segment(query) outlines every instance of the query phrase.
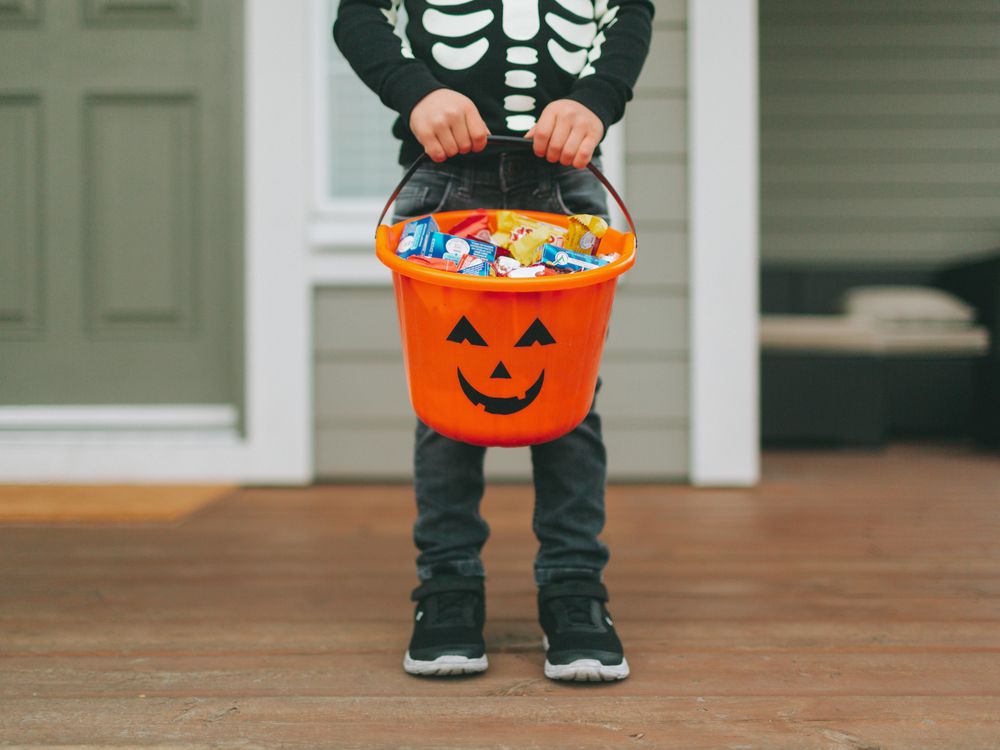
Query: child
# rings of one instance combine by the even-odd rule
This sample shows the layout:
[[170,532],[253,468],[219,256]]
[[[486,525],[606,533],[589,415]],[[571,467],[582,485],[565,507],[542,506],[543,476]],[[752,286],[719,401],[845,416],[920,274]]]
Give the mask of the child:
[[[405,40],[394,33],[400,0],[341,0],[334,32],[336,43],[357,74],[399,116],[392,133],[401,140],[400,163],[407,166],[424,150],[433,161],[418,171],[397,198],[395,221],[424,213],[477,208],[518,208],[566,214],[608,215],[603,188],[586,168],[609,126],[621,118],[649,48],[653,11],[651,0],[404,0],[408,21]],[[606,458],[599,418],[592,406],[584,421],[566,436],[531,448],[535,490],[534,531],[541,545],[534,566],[541,626],[545,634],[545,676],[562,680],[613,680],[626,678],[630,670],[607,608],[608,594],[601,577],[610,553],[598,537],[603,528]],[[484,572],[479,555],[490,529],[478,510],[484,491],[483,464],[485,449],[446,438],[417,420],[415,450],[415,487],[418,515],[414,528],[419,586],[411,593],[416,605],[414,632],[404,659],[404,670],[415,675],[447,675],[480,672],[488,668],[482,632],[485,617]],[[486,145],[488,134],[522,135],[533,141],[533,149],[499,151]]]

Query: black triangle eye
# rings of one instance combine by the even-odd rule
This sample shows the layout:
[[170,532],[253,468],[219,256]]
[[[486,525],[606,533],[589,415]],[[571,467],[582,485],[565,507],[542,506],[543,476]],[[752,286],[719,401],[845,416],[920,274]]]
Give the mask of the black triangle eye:
[[459,343],[467,342],[476,346],[488,346],[485,341],[464,315],[463,315],[447,338],[448,341]]
[[515,345],[515,347],[529,347],[536,343],[543,346],[556,343],[554,338],[540,320],[536,318],[535,320]]

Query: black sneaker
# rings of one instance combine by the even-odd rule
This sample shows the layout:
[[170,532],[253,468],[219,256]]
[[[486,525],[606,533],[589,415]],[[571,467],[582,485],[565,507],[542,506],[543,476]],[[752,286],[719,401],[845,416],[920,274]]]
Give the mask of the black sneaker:
[[544,646],[546,650],[545,676],[555,680],[596,681],[611,681],[625,679],[629,674],[629,667],[623,653],[623,649],[605,605],[609,598],[606,587],[598,581],[572,579],[540,586],[538,596],[540,623],[545,633]]
[[458,675],[485,671],[488,665],[482,633],[485,619],[484,581],[482,577],[448,575],[434,577],[424,582],[411,592],[411,599],[417,602],[413,635],[404,659],[404,671],[415,675],[438,676]]

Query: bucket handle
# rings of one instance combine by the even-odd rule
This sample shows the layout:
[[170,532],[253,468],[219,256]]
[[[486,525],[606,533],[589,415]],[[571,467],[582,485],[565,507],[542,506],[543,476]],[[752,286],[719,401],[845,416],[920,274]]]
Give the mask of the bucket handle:
[[[424,152],[417,157],[407,170],[387,201],[377,222],[377,227],[381,225],[391,206],[398,196],[402,189],[421,165],[428,159],[428,155]],[[591,162],[587,167],[616,201],[628,223],[630,230],[633,235],[637,234],[633,220],[622,198],[602,172]],[[519,146],[524,147],[533,145],[533,141],[524,138],[512,136],[491,135],[486,139],[489,144],[498,144]]]

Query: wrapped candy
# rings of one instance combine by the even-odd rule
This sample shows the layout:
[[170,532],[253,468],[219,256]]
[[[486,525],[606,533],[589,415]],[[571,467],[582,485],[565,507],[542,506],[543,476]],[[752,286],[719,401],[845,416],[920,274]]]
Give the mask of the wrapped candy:
[[452,272],[458,271],[459,265],[458,261],[450,257],[444,257],[438,258],[419,255],[412,255],[407,257],[407,261],[411,262],[434,269]]
[[443,257],[448,254],[462,255],[471,254],[491,262],[496,256],[496,247],[491,244],[473,239],[462,238],[439,232],[431,233],[426,254],[432,257]]
[[546,244],[548,236],[538,231],[529,230],[512,240],[508,248],[511,256],[518,260],[522,265],[527,266],[538,262],[541,256],[542,247]]
[[428,216],[421,219],[413,220],[406,224],[396,249],[397,254],[401,257],[406,258],[412,255],[421,255],[426,254],[426,248],[431,234],[440,231],[433,217]]
[[542,265],[533,265],[529,266],[524,266],[511,270],[508,274],[508,278],[530,278],[539,277],[545,275],[546,268]]
[[505,245],[512,256],[525,266],[537,263],[540,258],[542,246],[547,243],[560,243],[566,234],[566,229],[515,212],[502,210],[497,212],[498,234],[509,236],[509,242]]
[[492,240],[489,217],[485,211],[481,210],[477,210],[451,228],[450,234],[461,238],[474,239],[492,244],[496,244]]
[[589,215],[574,215],[569,218],[568,228],[563,247],[569,250],[595,255],[600,243],[608,228],[607,222],[600,217]]
[[490,276],[491,266],[489,261],[471,254],[463,256],[458,265],[457,272],[464,275],[483,276]]
[[569,271],[573,272],[590,270],[607,265],[608,261],[583,253],[573,251],[547,244],[544,246],[541,259],[543,264],[559,271]]
[[502,277],[507,276],[513,271],[522,267],[519,261],[512,257],[508,256],[499,256],[494,263],[495,274]]

